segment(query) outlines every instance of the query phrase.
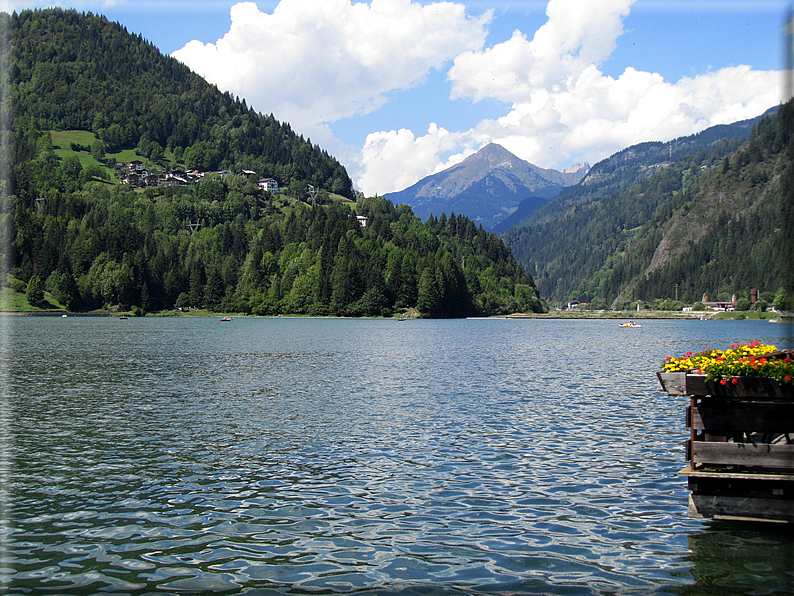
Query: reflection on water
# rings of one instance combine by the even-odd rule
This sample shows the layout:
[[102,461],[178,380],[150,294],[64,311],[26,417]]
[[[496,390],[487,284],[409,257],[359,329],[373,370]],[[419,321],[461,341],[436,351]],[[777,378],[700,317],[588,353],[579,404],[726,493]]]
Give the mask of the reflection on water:
[[685,595],[714,594],[791,594],[794,587],[794,533],[791,528],[784,527],[724,522],[707,522],[701,531],[694,532],[688,536],[689,553],[685,558],[692,566],[691,573],[695,583],[682,587],[678,592]]
[[2,580],[14,593],[281,592],[531,593],[782,592],[792,589],[792,535],[744,530],[688,519],[686,482],[675,475],[683,466],[684,400],[661,394],[654,373],[666,355],[753,339],[781,343],[781,326],[749,322],[650,322],[633,331],[608,321],[368,321],[241,319],[222,325],[210,319],[24,319],[4,320],[13,354],[7,372],[10,459]]

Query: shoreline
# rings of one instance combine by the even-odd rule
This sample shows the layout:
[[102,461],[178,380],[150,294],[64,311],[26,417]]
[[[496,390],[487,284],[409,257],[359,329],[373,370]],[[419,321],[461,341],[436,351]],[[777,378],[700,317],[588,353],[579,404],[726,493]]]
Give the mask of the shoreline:
[[[717,320],[743,320],[777,322],[791,322],[781,319],[778,313],[764,312],[757,318],[726,316],[734,313],[710,312],[642,311],[552,311],[545,313],[519,313],[477,318],[510,319],[573,320]],[[254,315],[242,313],[216,313],[200,310],[183,312],[179,311],[159,311],[145,314],[141,317],[136,317],[130,312],[70,312],[58,310],[56,311],[0,311],[0,317],[19,317],[92,318],[115,318],[126,317],[130,319],[139,318],[209,318],[229,316],[235,318],[315,318],[391,320],[398,320],[398,316],[388,317],[349,317],[294,315]],[[406,320],[420,320],[415,315]]]

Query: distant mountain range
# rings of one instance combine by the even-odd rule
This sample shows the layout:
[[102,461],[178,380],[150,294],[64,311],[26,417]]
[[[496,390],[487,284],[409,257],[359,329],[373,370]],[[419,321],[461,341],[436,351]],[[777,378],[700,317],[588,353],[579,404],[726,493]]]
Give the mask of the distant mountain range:
[[534,278],[543,297],[560,305],[571,299],[605,307],[640,300],[649,303],[655,299],[693,303],[705,294],[749,297],[751,288],[774,293],[784,284],[784,273],[791,259],[784,255],[785,238],[794,238],[794,202],[790,201],[794,167],[790,157],[794,152],[794,106],[791,101],[756,118],[708,128],[702,132],[664,142],[647,142],[633,145],[595,164],[580,184],[567,188],[527,216],[510,219],[518,225],[501,234],[517,259]]
[[577,184],[589,171],[589,164],[577,164],[561,172],[553,169],[543,169],[517,157],[499,145],[490,143],[458,164],[438,173],[424,178],[405,190],[384,195],[395,204],[406,204],[412,207],[415,214],[424,220],[432,214],[438,217],[441,213],[465,215],[488,231],[507,229],[500,224],[515,214],[521,213],[516,223],[567,187]]

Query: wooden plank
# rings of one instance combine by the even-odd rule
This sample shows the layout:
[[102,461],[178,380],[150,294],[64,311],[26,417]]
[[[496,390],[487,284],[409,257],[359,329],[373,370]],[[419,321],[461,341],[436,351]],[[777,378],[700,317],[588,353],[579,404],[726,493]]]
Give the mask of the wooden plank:
[[736,384],[730,383],[723,385],[717,382],[706,382],[706,375],[701,375],[682,373],[656,373],[663,388],[671,395],[709,396],[722,399],[739,399],[751,401],[794,401],[794,385],[782,384],[771,379],[758,377],[739,377]]
[[683,372],[678,373],[657,373],[657,376],[664,390],[671,395],[689,395],[686,391],[686,380],[687,374]]
[[694,470],[688,465],[677,473],[678,476],[709,479],[732,479],[749,480],[760,483],[771,482],[794,482],[794,472],[789,473],[785,472],[751,471],[731,471],[704,469],[702,468]]
[[785,470],[794,469],[794,445],[784,444],[721,443],[694,441],[691,446],[692,454],[692,462],[700,464],[714,464],[744,466],[756,466],[766,468],[772,468]]
[[706,375],[687,375],[686,384],[686,390],[689,395],[708,395],[721,398],[737,398],[762,401],[790,401],[794,400],[794,386],[781,384],[771,379],[756,377],[739,377],[737,384],[729,383],[723,385],[717,382],[706,381]]
[[702,405],[692,408],[690,421],[696,430],[704,430],[712,432],[723,431],[767,432],[780,433],[791,432],[794,439],[794,404],[754,405],[737,405],[733,407],[711,407]]
[[794,522],[794,501],[779,499],[771,499],[691,494],[689,502],[690,515],[694,517],[705,517],[719,519],[724,519],[779,522],[790,523]]

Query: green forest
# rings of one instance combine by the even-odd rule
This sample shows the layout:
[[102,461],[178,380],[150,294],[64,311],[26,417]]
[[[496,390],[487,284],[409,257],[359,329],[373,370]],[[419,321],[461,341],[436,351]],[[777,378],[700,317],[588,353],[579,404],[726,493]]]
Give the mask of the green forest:
[[[115,310],[142,313],[173,308],[204,308],[214,312],[354,316],[387,316],[408,311],[427,317],[452,317],[545,311],[534,283],[501,239],[462,216],[446,215],[423,222],[405,205],[396,206],[381,197],[357,198],[345,169],[336,160],[271,117],[255,113],[241,101],[223,93],[145,41],[102,17],[50,8],[2,16],[0,36],[8,73],[0,82],[0,121],[5,169],[2,190],[3,285],[25,295],[32,304],[42,304],[45,291],[69,311]],[[131,155],[161,172],[177,166],[205,171],[228,170],[204,175],[199,182],[183,186],[136,188],[119,182],[117,162]],[[261,177],[273,177],[286,192],[272,195],[256,185]],[[54,143],[54,136],[90,142]],[[310,199],[307,190],[311,186],[320,193]]]
[[[519,261],[535,278],[541,295],[558,304],[574,299],[598,308],[620,307],[630,302],[688,304],[700,301],[703,296],[749,298],[751,288],[774,294],[792,286],[790,278],[792,224],[791,201],[793,106],[790,102],[754,121],[752,129],[745,123],[712,129],[671,143],[648,143],[631,147],[596,165],[580,185],[565,190],[521,225],[503,235]],[[746,126],[748,135],[736,135]]]

